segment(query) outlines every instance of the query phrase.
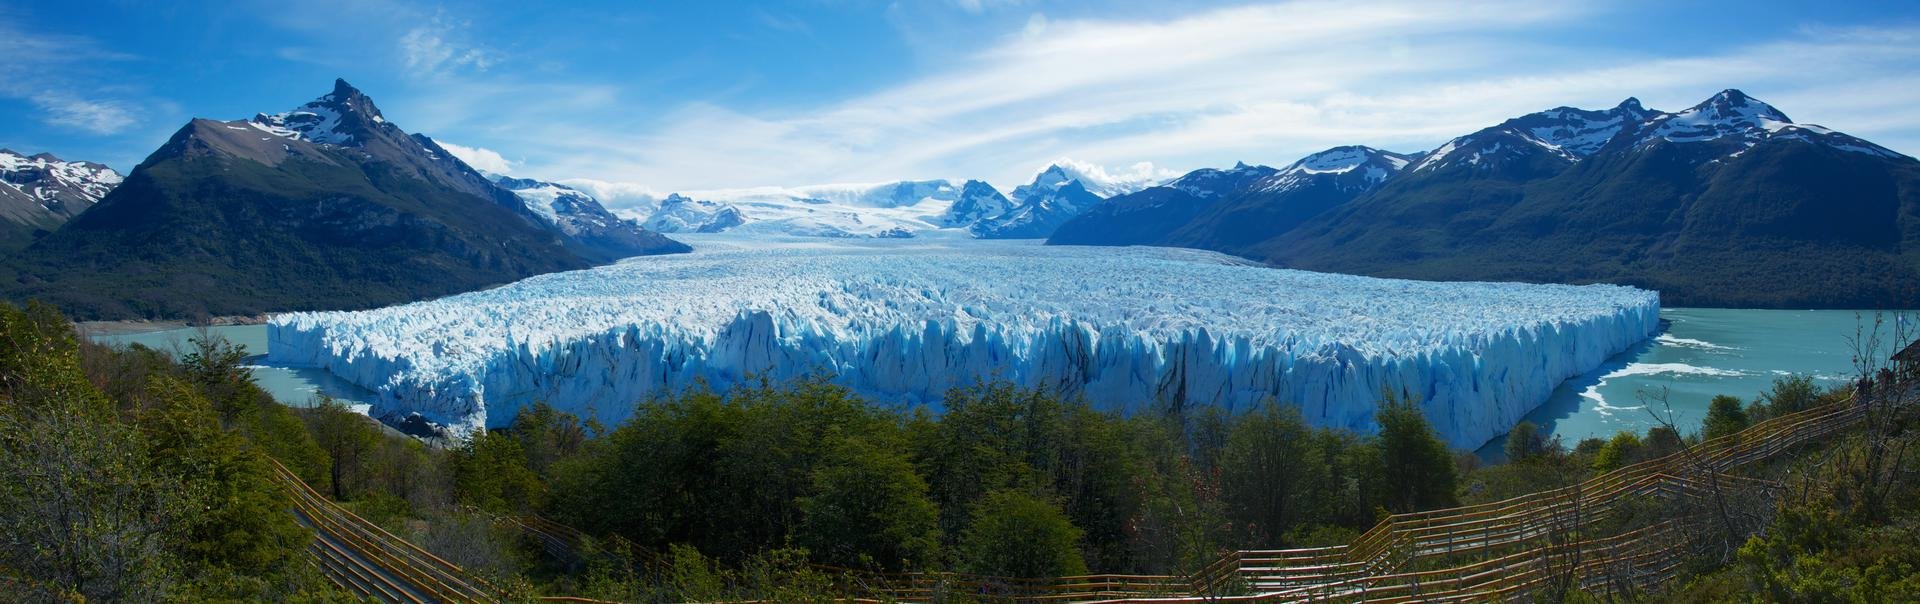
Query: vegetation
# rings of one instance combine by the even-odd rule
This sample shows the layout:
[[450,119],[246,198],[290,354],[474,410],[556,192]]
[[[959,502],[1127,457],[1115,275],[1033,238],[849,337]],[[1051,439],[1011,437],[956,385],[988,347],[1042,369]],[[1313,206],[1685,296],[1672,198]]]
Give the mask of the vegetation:
[[[361,515],[516,594],[549,593],[631,601],[754,599],[789,601],[852,595],[844,571],[945,571],[1037,578],[1098,572],[1176,574],[1194,571],[1232,549],[1316,546],[1347,542],[1387,513],[1493,501],[1557,486],[1675,451],[1719,431],[1845,398],[1802,377],[1783,378],[1751,403],[1716,398],[1702,432],[1683,435],[1669,426],[1566,445],[1523,423],[1507,442],[1511,463],[1481,467],[1471,455],[1454,455],[1436,438],[1417,405],[1390,397],[1381,407],[1375,437],[1310,426],[1293,405],[1265,404],[1233,415],[1211,409],[1124,417],[1042,392],[993,383],[953,391],[940,417],[863,400],[823,378],[713,392],[703,389],[640,403],[629,420],[608,428],[539,403],[521,411],[511,425],[441,449],[398,435],[330,400],[304,410],[281,407],[250,383],[238,348],[206,337],[178,360],[142,347],[113,350],[80,342],[57,312],[0,307],[0,516],[0,587],[35,599],[332,601],[343,598],[301,558],[309,536],[293,519],[267,465],[270,457]],[[1860,435],[1793,468],[1795,499],[1764,515],[1758,536],[1735,543],[1666,596],[1713,600],[1888,601],[1914,598],[1920,494],[1910,471],[1914,451]],[[591,537],[558,555],[499,519],[536,515],[579,528]],[[1882,432],[1901,430],[1912,418],[1894,418]]]
[[[288,410],[238,387],[245,374],[237,371],[203,371],[208,365],[177,365],[152,350],[137,348],[119,353],[80,342],[68,322],[47,306],[0,307],[0,478],[0,588],[26,600],[173,601],[246,600],[332,600],[340,597],[301,557],[310,537],[290,516],[284,493],[273,483],[264,453],[249,435],[279,438],[291,424]],[[299,437],[277,441],[283,450],[302,446]],[[314,459],[296,452],[289,458]]]

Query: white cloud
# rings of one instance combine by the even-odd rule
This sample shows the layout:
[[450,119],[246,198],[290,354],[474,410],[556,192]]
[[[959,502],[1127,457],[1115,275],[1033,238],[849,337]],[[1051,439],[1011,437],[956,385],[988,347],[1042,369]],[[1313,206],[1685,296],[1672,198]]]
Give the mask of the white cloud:
[[490,149],[479,147],[470,147],[437,140],[435,142],[459,159],[475,169],[502,175],[511,174],[516,162],[510,161],[497,152]]
[[46,113],[41,119],[48,124],[74,128],[97,135],[108,135],[122,132],[137,123],[133,112],[125,103],[109,100],[94,100],[82,98],[63,93],[48,92],[34,95],[31,100]]
[[1708,54],[1658,57],[1636,49],[1559,46],[1555,32],[1580,28],[1598,6],[1530,2],[1306,2],[1209,9],[1171,20],[1052,19],[1036,16],[964,60],[894,86],[820,107],[747,111],[693,100],[661,115],[595,114],[591,120],[561,119],[516,124],[490,143],[530,154],[527,170],[553,176],[587,176],[675,190],[923,178],[985,178],[1001,185],[1022,183],[1051,158],[1069,156],[1100,165],[1126,165],[1149,159],[1163,173],[1240,161],[1280,165],[1333,145],[1366,144],[1404,151],[1422,150],[1512,116],[1562,105],[1606,107],[1635,95],[1652,107],[1675,111],[1730,86],[1776,103],[1792,117],[1848,131],[1903,150],[1920,143],[1920,87],[1913,86],[1912,65],[1920,62],[1920,28],[1858,29],[1835,35],[1800,33],[1781,41],[1722,45]]
[[658,205],[659,200],[667,195],[649,187],[638,183],[605,181],[581,178],[559,180],[558,183],[586,192],[611,209],[634,209],[649,211]]

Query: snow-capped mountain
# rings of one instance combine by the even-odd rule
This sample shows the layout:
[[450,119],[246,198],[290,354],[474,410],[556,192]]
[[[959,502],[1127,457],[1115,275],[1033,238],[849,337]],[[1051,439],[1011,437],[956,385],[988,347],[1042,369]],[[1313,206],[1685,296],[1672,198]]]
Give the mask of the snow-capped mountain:
[[1016,188],[1012,198],[1016,205],[1000,215],[978,221],[968,229],[975,237],[993,239],[1042,238],[1050,236],[1061,225],[1099,204],[1105,198],[1089,190],[1079,173],[1056,164],[1038,174],[1032,182]]
[[745,214],[732,205],[712,201],[696,200],[677,194],[673,194],[660,201],[658,206],[643,225],[650,230],[668,233],[711,233],[725,231],[746,223]]
[[66,161],[47,153],[28,156],[6,149],[0,149],[0,247],[11,247],[27,243],[34,232],[49,232],[97,202],[122,181],[121,175],[104,165],[83,161]]
[[1002,215],[1013,207],[1012,202],[997,189],[984,181],[976,180],[968,180],[963,186],[958,198],[949,208],[942,221],[942,226],[953,227],[968,227],[984,219]]
[[[1793,122],[1783,112],[1736,90],[1725,90],[1686,110],[1670,113],[1647,109],[1632,98],[1604,112],[1562,108],[1526,115],[1447,142],[1422,157],[1381,158],[1394,164],[1411,159],[1408,168],[1349,186],[1369,188],[1361,194],[1315,198],[1328,203],[1301,219],[1302,196],[1264,199],[1246,195],[1218,204],[1161,242],[1230,252],[1294,268],[1420,279],[1627,283],[1657,289],[1672,303],[1751,307],[1881,307],[1909,305],[1920,284],[1920,265],[1910,253],[1920,242],[1920,161],[1832,129]],[[1288,180],[1285,169],[1266,185]]]
[[1229,170],[1199,169],[1161,186],[1111,199],[1062,225],[1050,238],[1049,243],[1088,245],[1170,245],[1228,250],[1265,238],[1262,234],[1290,228],[1322,211],[1370,191],[1404,169],[1415,157],[1366,147],[1347,145],[1312,154],[1281,169],[1239,163]]
[[[1027,187],[1040,187],[1052,190],[1064,186],[1067,182],[1078,181],[1090,193],[1103,198],[1109,198],[1139,191],[1160,184],[1163,179],[1155,176],[1149,164],[1141,164],[1128,173],[1114,173],[1100,166],[1064,157],[1055,161],[1039,172]],[[1016,189],[1011,198],[1017,201],[1027,198],[1031,193]]]
[[621,218],[609,211],[594,197],[582,191],[560,184],[529,179],[496,176],[492,179],[499,186],[514,193],[532,212],[583,247],[615,253],[648,246],[660,236],[643,228],[638,222]]
[[669,233],[731,231],[781,235],[835,237],[898,237],[949,227],[951,209],[963,199],[963,188],[945,180],[919,180],[868,184],[844,184],[795,187],[774,187],[682,192],[669,195],[643,215],[628,212],[650,230]]
[[1773,140],[1798,140],[1811,142],[1842,151],[1866,154],[1886,158],[1904,157],[1879,145],[1817,125],[1795,123],[1776,108],[1748,96],[1738,90],[1728,89],[1689,109],[1671,114],[1658,114],[1639,127],[1631,144],[1639,150],[1660,143],[1689,144],[1711,149],[1722,156],[1737,154],[1761,143]]
[[1412,169],[1417,172],[1467,166],[1482,172],[1495,172],[1529,177],[1543,171],[1551,171],[1590,156],[1623,131],[1635,130],[1651,116],[1661,113],[1645,109],[1636,98],[1628,98],[1613,108],[1601,111],[1562,107],[1522,116],[1450,141],[1426,154]]
[[1343,191],[1360,192],[1371,190],[1406,168],[1417,156],[1409,156],[1364,146],[1342,146],[1310,155],[1250,185],[1251,190],[1267,193],[1285,193],[1321,183]]
[[1162,186],[1180,190],[1197,198],[1206,199],[1222,197],[1242,188],[1250,181],[1266,178],[1276,174],[1277,170],[1264,165],[1253,166],[1240,162],[1233,167],[1225,170],[1206,168],[1192,171]]

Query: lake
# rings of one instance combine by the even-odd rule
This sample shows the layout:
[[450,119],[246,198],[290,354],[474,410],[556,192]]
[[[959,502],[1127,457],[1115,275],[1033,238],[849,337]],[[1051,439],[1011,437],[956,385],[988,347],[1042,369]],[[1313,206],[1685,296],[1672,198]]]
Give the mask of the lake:
[[[265,324],[209,327],[210,332],[244,347],[250,356],[246,361],[258,385],[283,404],[302,407],[314,404],[316,394],[324,393],[364,413],[376,395],[370,391],[318,368],[297,368],[262,365],[267,348],[267,332]],[[199,334],[199,328],[170,326],[151,329],[127,328],[108,330],[83,327],[91,340],[108,345],[128,345],[137,343],[158,350],[179,354],[190,347],[189,339]]]
[[[1624,429],[1641,432],[1657,424],[1639,395],[1666,387],[1676,423],[1685,431],[1697,429],[1711,397],[1722,393],[1750,401],[1780,376],[1809,374],[1822,385],[1836,385],[1852,378],[1852,350],[1847,340],[1862,320],[1871,326],[1872,312],[1834,311],[1663,308],[1666,327],[1660,335],[1616,356],[1597,370],[1565,382],[1527,418],[1571,445],[1584,437],[1606,437]],[[256,382],[284,404],[308,406],[318,392],[359,406],[371,403],[375,394],[319,369],[265,366],[259,363],[267,345],[265,325],[211,327],[211,331],[247,348]],[[91,334],[93,340],[110,344],[138,343],[161,350],[183,350],[197,328],[172,328],[132,332]],[[1482,458],[1500,460],[1504,436],[1480,448]],[[1900,344],[1886,343],[1882,357],[1898,349]]]
[[[1657,402],[1643,401],[1643,394],[1653,394],[1665,387],[1676,424],[1685,432],[1698,429],[1712,396],[1726,393],[1750,402],[1780,377],[1796,374],[1811,375],[1821,387],[1837,385],[1853,379],[1852,348],[1848,341],[1860,326],[1872,329],[1873,311],[1710,309],[1672,308],[1661,310],[1667,328],[1658,336],[1618,355],[1593,372],[1569,380],[1556,389],[1549,400],[1526,417],[1548,432],[1563,438],[1568,447],[1586,437],[1608,437],[1622,430],[1641,432],[1658,424],[1649,411],[1664,411]],[[1504,436],[1487,444],[1479,452],[1484,459],[1500,460]],[[1890,340],[1895,313],[1887,312],[1881,339]],[[1905,343],[1884,343],[1879,356],[1886,357]],[[1911,331],[1914,315],[1908,311],[1906,319]]]

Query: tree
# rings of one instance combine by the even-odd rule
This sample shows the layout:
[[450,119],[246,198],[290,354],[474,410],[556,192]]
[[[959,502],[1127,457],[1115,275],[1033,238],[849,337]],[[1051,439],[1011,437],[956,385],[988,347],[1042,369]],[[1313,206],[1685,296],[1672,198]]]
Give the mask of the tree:
[[[285,491],[274,480],[268,463],[240,437],[222,429],[214,408],[190,385],[171,377],[156,377],[149,388],[153,403],[138,420],[156,473],[180,482],[176,493],[187,512],[171,530],[184,561],[202,568],[254,579],[278,576],[288,571],[312,537],[285,511],[291,507]],[[203,574],[188,578],[197,582],[208,578]]]
[[381,439],[379,428],[369,419],[351,410],[332,398],[321,395],[314,407],[307,409],[306,417],[315,440],[328,457],[330,470],[329,481],[334,499],[344,501],[366,484],[367,462]]
[[1749,413],[1753,421],[1782,416],[1814,407],[1820,403],[1821,392],[1810,375],[1792,375],[1775,378],[1771,390],[1759,394],[1754,403],[1754,411]]
[[545,478],[555,463],[579,454],[591,436],[599,431],[594,422],[583,423],[578,416],[559,410],[544,402],[539,402],[518,411],[507,432],[522,445],[528,467]]
[[1285,535],[1299,525],[1320,520],[1326,515],[1320,506],[1334,496],[1333,471],[1318,449],[1314,432],[1305,422],[1295,407],[1270,404],[1241,416],[1233,425],[1220,456],[1220,483],[1229,518],[1237,530],[1242,531],[1250,544],[1256,547],[1273,547],[1283,544]]
[[517,440],[503,433],[484,431],[474,435],[453,453],[450,464],[456,500],[493,513],[517,515],[530,513],[540,506],[544,498],[546,486],[528,466],[524,451]]
[[50,307],[30,305],[25,311],[0,303],[0,573],[15,579],[9,589],[22,600],[154,601],[164,594],[173,557],[165,547],[167,531],[184,511],[172,497],[178,490],[173,482],[153,472],[137,432],[116,418],[112,403],[84,378],[72,327]]
[[1020,577],[1058,577],[1084,574],[1087,570],[1077,544],[1082,534],[1058,508],[1049,502],[1016,490],[997,490],[987,494],[975,509],[961,539],[963,566],[970,572],[989,575]]
[[1712,398],[1702,426],[1702,436],[1708,440],[1737,433],[1747,428],[1750,424],[1748,415],[1739,398],[1727,395],[1717,395]]
[[1620,431],[1605,444],[1596,454],[1593,463],[1594,470],[1598,472],[1608,472],[1635,462],[1641,452],[1643,444],[1640,438],[1631,431]]
[[926,567],[937,560],[939,544],[938,511],[927,495],[927,486],[904,456],[858,439],[846,439],[837,444],[826,462],[812,473],[812,493],[795,502],[803,518],[794,536],[796,543],[809,549],[815,561],[850,567],[877,566],[888,571]]
[[1368,473],[1375,483],[1373,491],[1379,495],[1384,506],[1389,510],[1398,513],[1445,507],[1455,504],[1458,479],[1452,453],[1433,431],[1419,407],[1401,399],[1389,392],[1376,416],[1381,431],[1374,441],[1373,471]]
[[1559,450],[1559,444],[1553,441],[1533,422],[1523,420],[1511,429],[1504,445],[1504,451],[1511,462],[1525,462]]

